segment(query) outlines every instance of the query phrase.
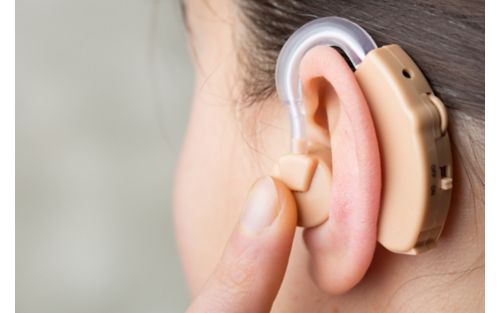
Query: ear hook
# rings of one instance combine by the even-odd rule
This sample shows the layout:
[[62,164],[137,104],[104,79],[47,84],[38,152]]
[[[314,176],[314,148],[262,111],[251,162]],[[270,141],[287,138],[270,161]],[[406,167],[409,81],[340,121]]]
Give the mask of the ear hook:
[[356,68],[358,67],[367,53],[377,47],[376,43],[366,31],[358,25],[346,19],[338,17],[325,17],[309,22],[300,28],[287,40],[280,53],[277,61],[275,77],[278,96],[283,103],[288,106],[291,126],[292,138],[292,152],[300,154],[307,153],[307,143],[305,137],[305,110],[302,99],[301,86],[299,75],[299,71],[300,63],[305,54],[312,48],[319,45],[335,46],[342,49]]

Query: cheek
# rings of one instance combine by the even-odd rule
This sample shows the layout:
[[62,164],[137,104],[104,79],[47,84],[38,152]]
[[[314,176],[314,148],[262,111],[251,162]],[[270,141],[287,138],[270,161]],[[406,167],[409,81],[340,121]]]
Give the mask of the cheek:
[[[286,112],[278,115],[273,112],[259,117],[249,110],[246,115],[257,118],[265,125],[273,125],[265,128],[260,127],[256,141],[252,141],[242,133],[242,129],[255,129],[256,124],[248,124],[244,128],[241,119],[237,121],[231,108],[200,102],[193,106],[185,140],[178,164],[175,182],[174,199],[174,218],[177,243],[186,279],[192,294],[196,296],[213,271],[223,252],[226,242],[239,218],[249,188],[258,177],[270,173],[275,161],[289,150],[289,136]],[[286,312],[300,312],[309,311],[319,305],[324,305],[324,301],[318,301],[318,291],[308,274],[307,253],[299,230],[296,236],[285,279],[275,305]]]
[[185,274],[191,291],[196,294],[213,270],[222,254],[225,243],[238,219],[248,188],[259,173],[251,169],[245,155],[245,144],[232,112],[227,108],[220,106],[203,103],[194,104],[182,152],[180,156],[176,174],[174,194],[174,217],[177,242]]

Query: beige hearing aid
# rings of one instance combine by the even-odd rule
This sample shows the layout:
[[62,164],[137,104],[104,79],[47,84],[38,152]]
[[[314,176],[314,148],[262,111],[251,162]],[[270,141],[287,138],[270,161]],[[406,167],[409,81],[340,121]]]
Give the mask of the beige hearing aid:
[[408,55],[397,45],[389,45],[378,48],[372,38],[358,25],[340,17],[328,17],[315,20],[305,25],[293,34],[283,48],[278,59],[276,73],[276,85],[278,94],[289,110],[292,134],[292,153],[281,158],[277,166],[275,176],[282,180],[294,193],[299,211],[299,226],[312,227],[319,225],[328,219],[331,190],[331,152],[318,150],[308,142],[305,131],[304,108],[298,71],[301,59],[310,48],[319,45],[336,46],[343,50],[356,69],[355,75],[369,105],[377,134],[381,156],[383,182],[378,231],[378,241],[389,250],[396,253],[417,254],[432,248],[442,232],[450,203],[453,177],[451,151],[447,128],[448,120],[445,106],[433,92],[421,71]]

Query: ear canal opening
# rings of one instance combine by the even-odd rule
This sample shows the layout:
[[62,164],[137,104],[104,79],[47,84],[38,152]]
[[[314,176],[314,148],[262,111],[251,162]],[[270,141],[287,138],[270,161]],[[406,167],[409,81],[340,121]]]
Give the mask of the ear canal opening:
[[326,105],[327,97],[325,97],[324,92],[328,92],[327,87],[324,80],[320,80],[319,82],[318,91],[319,96],[318,97],[318,102],[315,113],[313,118],[316,125],[320,127],[324,130],[327,131],[329,126],[328,123],[328,115],[326,109]]

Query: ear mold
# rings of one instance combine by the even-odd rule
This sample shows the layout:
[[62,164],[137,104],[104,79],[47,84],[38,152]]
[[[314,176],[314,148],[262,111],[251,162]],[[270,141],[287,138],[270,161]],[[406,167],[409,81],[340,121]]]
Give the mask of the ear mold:
[[314,151],[307,154],[289,154],[280,158],[274,175],[287,185],[292,191],[296,201],[298,211],[297,220],[298,225],[304,227],[313,227],[322,223],[328,219],[329,209],[331,202],[330,196],[332,185],[332,181],[331,158]]

